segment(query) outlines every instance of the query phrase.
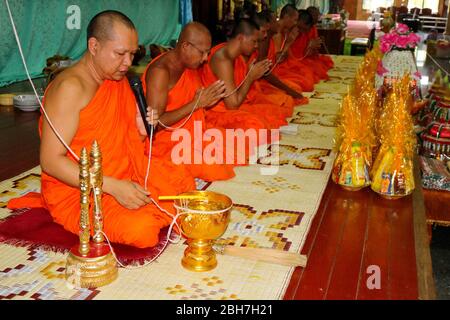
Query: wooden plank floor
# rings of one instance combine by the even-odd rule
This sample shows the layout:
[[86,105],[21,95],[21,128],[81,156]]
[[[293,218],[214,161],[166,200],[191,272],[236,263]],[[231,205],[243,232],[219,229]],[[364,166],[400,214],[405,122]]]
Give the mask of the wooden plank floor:
[[39,164],[39,147],[40,141],[38,133],[38,125],[39,111],[29,112],[24,112],[12,107],[8,107],[0,106],[0,181],[14,176],[34,167]]
[[[357,192],[345,191],[333,183],[329,182],[318,211],[315,217],[302,252],[310,257],[306,269],[296,268],[287,291],[284,299],[417,299],[419,295],[414,242],[413,210],[411,196],[395,201],[384,200],[368,188]],[[39,141],[37,126],[38,112],[27,113],[9,108],[0,107],[0,146],[2,153],[0,160],[0,181],[9,178],[35,166],[39,163],[38,155]],[[368,267],[379,267],[381,289],[368,289],[367,281],[374,271],[368,272]]]
[[[357,192],[345,191],[330,181],[328,185],[304,247],[302,253],[308,255],[308,264],[306,268],[296,268],[284,299],[418,299],[416,260],[414,245],[412,196],[394,201],[382,199],[368,188]],[[373,273],[371,266],[380,269],[380,289],[372,289],[367,286],[367,281]]]

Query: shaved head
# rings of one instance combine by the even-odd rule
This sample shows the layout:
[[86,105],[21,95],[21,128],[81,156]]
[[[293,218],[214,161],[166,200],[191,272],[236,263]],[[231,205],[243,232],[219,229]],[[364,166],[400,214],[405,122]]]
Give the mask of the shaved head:
[[313,24],[313,16],[306,10],[299,10],[299,21],[300,21],[304,23],[308,26],[312,26]]
[[234,38],[241,34],[245,36],[251,36],[254,32],[259,30],[259,26],[254,22],[251,20],[247,18],[243,18],[243,19],[238,20],[233,29],[233,31],[230,38]]
[[210,40],[211,39],[211,35],[209,30],[202,24],[197,22],[191,22],[187,24],[186,24],[181,32],[179,37],[178,40],[179,45],[183,42],[194,42],[194,43],[200,39],[201,38],[205,39],[205,38]]
[[286,17],[291,17],[296,16],[298,11],[297,10],[295,6],[291,4],[286,4],[282,9],[280,13],[280,19],[282,19]]
[[110,10],[105,11],[101,12],[94,16],[89,23],[87,29],[87,41],[93,37],[100,41],[105,40],[109,40],[113,39],[114,35],[114,24],[121,24],[128,28],[132,30],[136,30],[136,29],[133,23],[127,16],[122,13],[118,11]]
[[211,48],[211,43],[212,41],[210,32],[203,24],[196,22],[190,22],[184,26],[180,34],[175,50],[178,56],[178,60],[187,68],[192,69],[196,69],[206,62]]
[[313,6],[311,6],[306,9],[308,13],[312,16],[313,20],[313,22],[315,25],[318,21],[320,14],[320,12],[318,8]]
[[267,24],[269,24],[271,21],[271,17],[267,14],[265,12],[262,12],[255,14],[252,19],[260,28]]

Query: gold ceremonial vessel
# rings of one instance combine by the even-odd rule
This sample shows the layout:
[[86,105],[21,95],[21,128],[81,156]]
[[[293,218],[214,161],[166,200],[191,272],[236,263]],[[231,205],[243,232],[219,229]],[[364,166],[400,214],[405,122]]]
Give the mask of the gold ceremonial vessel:
[[209,191],[194,191],[181,194],[181,196],[192,196],[192,198],[176,199],[174,204],[179,216],[176,221],[180,227],[182,233],[187,239],[188,246],[185,251],[181,262],[184,267],[189,270],[199,272],[208,271],[214,269],[217,265],[216,255],[212,247],[214,240],[222,236],[229,224],[231,211],[233,204],[231,199],[225,195]]
[[[67,258],[66,265],[66,281],[78,288],[94,288],[106,285],[114,281],[118,275],[118,267],[115,259],[108,244],[104,242],[104,237],[102,233],[103,227],[102,204],[102,193],[103,177],[101,164],[102,158],[98,143],[94,140],[89,157],[86,148],[81,149],[80,161],[79,165],[80,169],[80,217],[79,244],[72,247]],[[90,211],[91,193],[93,200],[93,213],[90,218]],[[93,224],[93,236],[91,240],[91,220]]]

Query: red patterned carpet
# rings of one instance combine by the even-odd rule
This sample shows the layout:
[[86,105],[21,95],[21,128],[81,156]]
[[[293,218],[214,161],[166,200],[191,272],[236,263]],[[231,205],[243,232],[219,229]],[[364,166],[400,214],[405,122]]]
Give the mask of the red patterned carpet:
[[[16,211],[6,218],[0,221],[0,242],[20,246],[24,246],[31,249],[44,249],[59,252],[67,252],[75,245],[79,243],[79,238],[75,235],[67,231],[61,226],[53,221],[51,216],[48,211],[42,208],[35,208]],[[160,232],[160,242],[156,247],[140,249],[126,245],[116,244],[112,244],[115,253],[122,264],[127,265],[143,264],[153,258],[161,251],[167,238],[167,227]]]

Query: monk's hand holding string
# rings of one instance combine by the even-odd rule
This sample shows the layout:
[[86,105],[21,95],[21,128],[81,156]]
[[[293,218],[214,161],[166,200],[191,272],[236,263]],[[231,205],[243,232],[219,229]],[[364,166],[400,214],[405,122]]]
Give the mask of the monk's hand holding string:
[[223,80],[218,80],[206,88],[198,89],[195,96],[195,101],[198,101],[197,108],[205,108],[214,106],[217,102],[225,96],[225,84]]
[[119,180],[114,178],[108,177],[108,186],[106,190],[104,187],[104,191],[109,194],[112,195],[119,204],[128,209],[137,209],[147,204],[151,203],[150,193],[141,186],[133,181],[123,180]]
[[[154,126],[156,126],[158,122],[159,117],[158,116],[157,110],[149,108],[148,106],[147,111],[147,115],[146,119],[148,123]],[[141,136],[147,136],[147,134],[142,117],[139,111],[140,110],[137,110],[136,117],[136,124],[138,131]]]
[[254,81],[261,78],[262,77],[270,70],[272,63],[272,61],[268,59],[265,59],[258,62],[252,62],[252,63],[249,68],[249,75],[248,75],[251,80]]
[[147,109],[147,115],[146,119],[149,124],[153,126],[155,126],[158,124],[159,116],[158,112],[155,108],[151,108],[150,105]]
[[320,38],[316,38],[316,39],[311,40],[310,44],[310,48],[314,51],[312,52],[320,50],[320,48],[322,44],[322,40]]

